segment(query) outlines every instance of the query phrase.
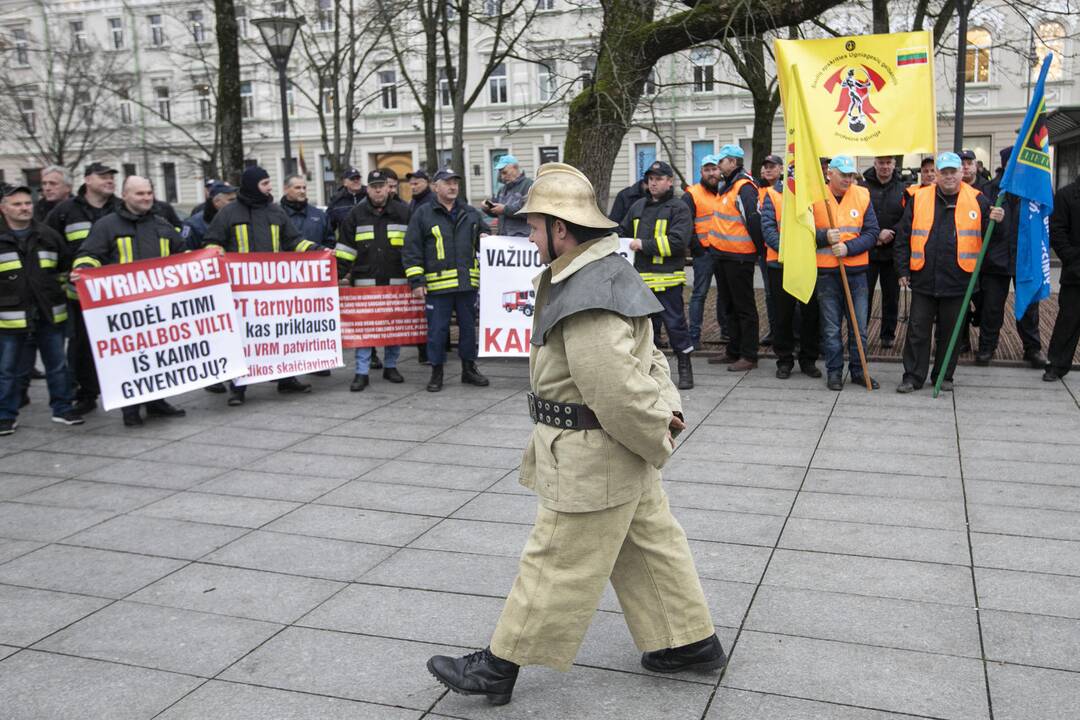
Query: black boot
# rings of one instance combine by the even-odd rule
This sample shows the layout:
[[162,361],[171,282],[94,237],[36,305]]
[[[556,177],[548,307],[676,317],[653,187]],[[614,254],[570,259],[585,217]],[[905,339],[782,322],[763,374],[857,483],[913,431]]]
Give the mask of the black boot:
[[290,377],[279,380],[277,384],[277,392],[284,394],[290,394],[309,393],[312,385],[300,382],[296,377]]
[[230,395],[227,401],[227,405],[233,407],[240,406],[245,403],[246,391],[246,386],[240,386],[230,383]]
[[475,362],[471,361],[462,361],[462,371],[461,380],[463,384],[468,384],[480,387],[485,387],[489,385],[489,380],[479,372]]
[[727,659],[720,642],[715,634],[710,637],[694,643],[678,647],[643,653],[641,663],[644,668],[653,672],[664,673],[675,673],[688,670],[703,671],[711,671],[723,667]]
[[377,350],[374,348],[372,348],[372,354],[370,364],[370,368],[376,370],[383,369],[383,364],[378,356]]
[[140,405],[133,405],[131,406],[122,407],[123,424],[127,427],[138,427],[144,425],[144,422],[140,414]]
[[427,668],[438,681],[452,691],[465,695],[484,695],[492,705],[504,705],[510,701],[519,670],[519,666],[494,655],[489,648],[485,649],[459,658],[453,658],[446,656],[432,656],[427,663]]
[[432,365],[432,373],[426,388],[427,391],[432,392],[437,392],[442,390],[443,384],[443,365]]
[[186,410],[172,405],[163,399],[152,401],[146,404],[147,417],[182,417],[186,415]]
[[364,390],[369,385],[369,376],[366,374],[356,374],[349,388],[351,392],[359,392]]
[[383,378],[389,382],[394,383],[400,383],[404,382],[404,378],[396,368],[385,368],[383,371]]
[[678,366],[678,389],[683,390],[693,389],[694,383],[690,352],[681,352],[676,354]]

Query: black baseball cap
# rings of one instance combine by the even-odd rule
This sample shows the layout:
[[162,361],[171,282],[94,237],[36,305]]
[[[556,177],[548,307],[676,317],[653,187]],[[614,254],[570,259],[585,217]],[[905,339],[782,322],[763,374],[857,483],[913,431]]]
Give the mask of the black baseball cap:
[[383,170],[377,169],[370,172],[367,176],[367,185],[376,185],[385,184],[388,179],[388,174]]
[[24,185],[10,185],[4,184],[0,189],[0,196],[7,197],[17,193],[25,193],[31,195],[33,194],[30,188]]
[[961,160],[976,160],[976,155],[974,151],[970,149],[964,149],[959,153]]
[[212,188],[213,186],[222,182],[214,178],[208,178],[204,180],[204,188],[208,190]]
[[224,182],[216,181],[209,188],[209,197],[212,199],[220,194],[236,193],[238,189]]
[[668,163],[661,161],[656,161],[649,166],[645,173],[646,177],[651,174],[659,175],[669,177],[674,177],[674,172],[672,168]]
[[779,156],[772,154],[766,156],[762,162],[762,165],[771,164],[779,165],[783,165],[783,162]]
[[446,180],[454,178],[462,179],[462,175],[448,166],[437,171],[433,179],[435,181]]
[[380,168],[381,171],[387,179],[399,180],[399,176],[397,175],[396,171],[391,168]]
[[422,169],[418,169],[405,175],[406,180],[410,180],[414,178],[430,181],[430,178],[426,171]]
[[117,170],[109,167],[102,163],[98,162],[93,162],[85,166],[84,171],[84,176],[95,175],[102,175],[117,174]]
[[351,166],[345,170],[342,177],[345,179],[357,179],[362,178],[362,174],[360,170],[354,166]]

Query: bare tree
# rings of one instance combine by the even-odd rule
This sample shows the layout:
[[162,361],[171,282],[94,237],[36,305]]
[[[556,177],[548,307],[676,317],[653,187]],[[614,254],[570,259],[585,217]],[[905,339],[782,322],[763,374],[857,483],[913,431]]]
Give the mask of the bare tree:
[[214,0],[215,21],[218,53],[217,86],[215,117],[216,132],[220,146],[220,157],[221,175],[237,183],[243,167],[242,109],[238,30],[234,0]]

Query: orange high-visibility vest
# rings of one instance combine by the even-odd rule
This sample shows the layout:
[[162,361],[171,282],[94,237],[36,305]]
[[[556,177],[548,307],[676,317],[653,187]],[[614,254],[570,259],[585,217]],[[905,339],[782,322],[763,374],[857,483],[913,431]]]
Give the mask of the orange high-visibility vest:
[[[814,202],[813,209],[816,229],[825,230],[830,228],[829,215],[825,207],[825,202],[829,203],[836,226],[841,235],[841,241],[845,243],[860,237],[866,212],[870,204],[870,195],[866,188],[852,183],[838,205],[831,191],[827,192],[826,200]],[[833,253],[831,247],[817,248],[816,257],[818,268],[836,268],[840,266],[839,259]],[[851,267],[867,267],[869,260],[868,250],[854,256],[849,255],[842,258],[844,265]]]
[[[760,202],[763,202],[765,197],[769,197],[775,212],[775,218],[778,232],[781,226],[782,202],[782,193],[777,191],[774,187],[761,188],[764,192],[760,193]],[[774,250],[766,245],[766,262],[779,262],[778,252]]]
[[687,192],[693,197],[695,207],[694,228],[699,244],[704,248],[710,246],[710,236],[719,232],[716,216],[720,208],[720,195],[706,190],[702,184],[698,183],[687,188]]
[[715,212],[718,228],[718,232],[710,237],[710,246],[722,252],[751,255],[757,253],[757,249],[744,223],[738,208],[737,201],[742,187],[747,184],[752,184],[751,179],[742,178],[737,181],[724,193],[720,197],[720,208]]
[[[979,191],[965,183],[961,183],[954,212],[956,235],[957,263],[965,272],[973,273],[982,247],[982,226],[981,209],[978,202]],[[910,270],[920,271],[925,266],[925,249],[934,221],[937,189],[936,184],[919,189],[914,195],[914,204],[912,221]]]

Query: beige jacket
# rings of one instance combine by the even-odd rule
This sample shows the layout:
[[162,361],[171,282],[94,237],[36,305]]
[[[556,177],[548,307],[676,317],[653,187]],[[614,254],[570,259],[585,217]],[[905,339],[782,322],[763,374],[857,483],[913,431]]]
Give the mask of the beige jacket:
[[[586,404],[597,416],[603,429],[589,430],[567,430],[536,423],[521,464],[519,483],[534,490],[548,509],[565,512],[588,512],[613,507],[633,500],[661,477],[659,471],[673,451],[666,437],[673,411],[681,411],[680,397],[670,378],[666,357],[654,348],[651,322],[648,317],[628,318],[606,310],[584,310],[561,320],[550,331],[543,346],[530,348],[530,379],[533,392],[545,400]],[[618,242],[614,235],[586,243],[561,256],[534,280],[539,311],[534,319],[534,332],[552,284],[563,282],[587,264],[618,250]]]

